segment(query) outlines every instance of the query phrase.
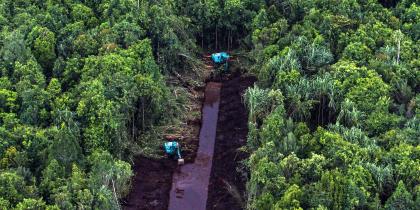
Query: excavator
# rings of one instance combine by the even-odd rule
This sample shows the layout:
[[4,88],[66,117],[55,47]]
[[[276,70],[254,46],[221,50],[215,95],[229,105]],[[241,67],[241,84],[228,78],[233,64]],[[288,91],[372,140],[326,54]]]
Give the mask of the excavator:
[[219,69],[223,64],[223,71],[220,73],[227,73],[229,69],[229,61],[231,57],[231,55],[226,52],[216,52],[218,53],[214,53],[208,56],[204,56],[207,58],[211,58],[211,60],[215,69],[215,70],[219,70]]
[[180,144],[176,141],[176,138],[172,136],[168,136],[167,139],[170,141],[165,142],[163,145],[164,150],[167,155],[176,159],[177,159],[178,165],[182,165],[184,164],[184,160],[181,156],[181,148]]

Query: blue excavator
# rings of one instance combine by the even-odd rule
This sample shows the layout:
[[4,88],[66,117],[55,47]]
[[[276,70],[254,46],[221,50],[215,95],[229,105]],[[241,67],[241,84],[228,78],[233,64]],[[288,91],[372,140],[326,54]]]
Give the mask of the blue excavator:
[[229,61],[230,55],[228,53],[224,52],[221,52],[217,53],[213,53],[211,56],[212,61],[213,61],[216,66],[217,67],[221,65],[224,65],[224,71],[227,72],[228,70]]
[[170,157],[177,159],[178,163],[178,165],[182,165],[184,164],[184,160],[181,155],[181,147],[179,143],[177,142],[175,137],[171,136],[167,137],[168,141],[163,144],[163,148],[166,154]]
[[204,56],[207,58],[211,58],[211,61],[215,70],[220,70],[220,67],[223,66],[223,68],[221,72],[219,73],[227,73],[229,69],[229,63],[231,56],[231,55],[226,52],[216,52],[218,53],[214,53],[208,56]]

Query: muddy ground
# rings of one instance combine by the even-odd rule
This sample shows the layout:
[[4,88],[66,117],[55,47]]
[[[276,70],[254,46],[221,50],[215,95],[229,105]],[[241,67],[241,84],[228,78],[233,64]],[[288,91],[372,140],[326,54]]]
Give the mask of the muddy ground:
[[132,185],[132,190],[127,198],[122,202],[124,209],[131,210],[149,210],[153,209],[160,210],[166,210],[169,199],[169,193],[171,186],[172,174],[176,166],[172,160],[166,159],[150,159],[142,157],[138,157],[135,162],[133,170],[136,173]]
[[209,191],[207,206],[207,210],[235,210],[244,209],[243,206],[245,205],[244,196],[246,180],[242,173],[237,170],[241,163],[240,162],[249,156],[238,149],[245,145],[248,131],[247,126],[248,118],[247,111],[242,101],[242,95],[247,88],[255,83],[255,77],[247,76],[242,76],[237,72],[227,78],[222,79],[221,101],[219,109],[219,114],[216,138],[212,172],[210,180]]
[[[166,157],[158,159],[139,156],[135,158],[133,169],[135,175],[132,180],[132,190],[126,198],[121,200],[122,207],[126,210],[167,210],[169,201],[169,196],[172,183],[172,176],[177,168],[177,161]],[[182,154],[186,164],[194,162],[198,148],[199,134],[201,123],[201,115],[187,115],[185,121],[185,125],[171,133],[178,137],[183,137],[179,139],[182,145]],[[189,97],[191,97],[188,105],[189,109],[189,113],[196,112],[201,113],[202,100],[204,99],[204,87],[193,87],[189,92]]]
[[[222,82],[221,99],[217,129],[215,150],[213,162],[212,174],[210,179],[209,194],[207,205],[207,209],[227,209],[231,210],[242,209],[243,200],[243,195],[245,191],[245,181],[240,173],[236,170],[240,163],[238,163],[248,157],[245,153],[238,150],[241,147],[246,144],[247,128],[247,112],[242,102],[241,96],[245,89],[254,83],[255,77],[241,76],[240,70],[235,70],[235,73],[223,78],[214,78],[211,80]],[[176,161],[163,158],[161,159],[154,159],[142,157],[137,157],[133,169],[136,175],[133,179],[132,190],[126,199],[122,200],[123,208],[129,210],[165,210],[168,208],[169,196],[172,180],[172,175],[177,168]],[[201,119],[190,119],[187,123],[188,129],[184,132],[188,132],[187,138],[184,138],[181,143],[188,146],[184,152],[184,156],[186,163],[193,162],[198,144],[199,131]],[[196,90],[199,98],[203,98],[200,94],[205,90],[198,88]],[[196,100],[200,105],[193,109],[201,108],[202,101]]]

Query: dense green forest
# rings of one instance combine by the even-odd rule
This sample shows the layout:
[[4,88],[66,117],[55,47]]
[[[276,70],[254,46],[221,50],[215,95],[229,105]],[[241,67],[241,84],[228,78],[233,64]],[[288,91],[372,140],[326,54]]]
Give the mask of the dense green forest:
[[139,142],[151,131],[153,126],[168,123],[180,109],[179,102],[171,95],[172,88],[166,85],[164,73],[183,66],[183,61],[176,58],[177,53],[192,53],[195,46],[188,31],[188,18],[175,16],[172,1],[165,1],[152,3],[126,0],[92,1],[63,0],[33,1],[2,0],[0,4],[1,47],[0,60],[0,209],[119,209],[118,200],[128,194],[132,172],[129,160]]
[[153,152],[150,145],[161,144],[156,135],[156,126],[175,124],[185,110],[185,97],[177,97],[173,93],[178,87],[166,81],[174,73],[189,73],[198,71],[200,53],[222,49],[227,50],[240,49],[250,61],[249,72],[259,77],[257,84],[245,92],[244,100],[249,110],[249,134],[246,149],[252,156],[244,164],[247,178],[247,208],[256,209],[418,209],[420,204],[420,3],[415,0],[390,1],[362,0],[75,0],[0,0],[0,209],[119,209],[119,202],[130,190],[132,154]]
[[420,209],[420,203],[420,40],[420,6],[413,1],[400,1],[395,8],[387,8],[375,1],[348,0],[344,1],[324,0],[297,1],[271,1],[261,8],[252,21],[252,40],[256,62],[255,73],[259,78],[258,86],[248,89],[245,96],[249,112],[249,124],[248,147],[252,153],[248,163],[250,174],[248,186],[248,209]]

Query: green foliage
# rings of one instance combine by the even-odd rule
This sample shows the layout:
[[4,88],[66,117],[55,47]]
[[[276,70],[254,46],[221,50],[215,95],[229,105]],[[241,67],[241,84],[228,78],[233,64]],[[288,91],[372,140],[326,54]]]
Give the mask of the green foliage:
[[278,209],[293,209],[297,210],[298,209],[302,209],[300,206],[300,202],[302,194],[302,192],[297,185],[293,184],[295,185],[290,186],[284,193],[284,194],[280,200],[275,204],[275,208]]
[[22,32],[18,30],[13,31],[2,36],[2,39],[4,37],[4,39],[0,53],[2,57],[2,63],[3,61],[6,69],[7,67],[7,72],[3,72],[4,76],[11,76],[13,64],[17,61],[22,63],[30,59],[32,53],[30,51],[26,46],[25,44],[25,40],[24,36],[25,36]]
[[0,89],[0,103],[2,106],[0,110],[1,112],[5,112],[6,113],[16,111],[17,106],[16,102],[17,98],[17,94],[16,92],[5,89]]
[[[130,165],[122,160],[129,160],[150,130],[174,121],[180,115],[176,97],[170,94],[171,87],[165,80],[170,73],[192,70],[191,62],[180,58],[180,54],[195,59],[196,49],[195,30],[190,17],[183,16],[178,8],[180,1],[145,2],[127,0],[95,1],[15,1],[5,0],[0,3],[0,173],[4,188],[0,188],[0,209],[120,209],[119,199],[129,194],[132,173]],[[225,3],[230,15],[239,15],[244,7],[242,1]],[[233,31],[241,21],[237,20],[228,24]],[[153,139],[152,145],[160,145],[160,139]]]
[[[248,209],[416,209],[416,190],[419,184],[418,127],[418,109],[414,110],[417,105],[418,79],[418,32],[418,4],[413,1],[400,1],[395,8],[386,8],[374,1],[309,1],[265,1],[253,17],[251,35],[255,65],[252,70],[259,78],[258,84],[245,92],[245,100],[249,113],[248,149],[252,152],[247,163],[250,170],[250,177],[247,184]],[[277,92],[284,97],[279,105],[268,97],[268,92]]]
[[278,107],[276,110],[267,117],[261,129],[261,138],[266,142],[274,142],[280,140],[278,139],[284,135],[284,134],[281,129],[285,126],[285,120],[283,119],[284,113],[284,109],[281,108],[283,107]]
[[40,186],[41,193],[42,192],[43,192],[48,195],[49,192],[53,192],[54,191],[64,184],[65,180],[64,181],[65,172],[65,168],[59,164],[60,163],[56,160],[51,160],[47,167],[44,169],[42,179]]
[[78,125],[73,121],[73,117],[71,112],[67,111],[63,111],[58,114],[57,125],[56,127],[52,127],[51,132],[54,137],[53,142],[50,146],[49,150],[50,158],[58,161],[59,163],[67,168],[70,168],[71,164],[80,160],[82,153],[79,142],[80,136],[80,131]]
[[0,198],[0,209],[9,209],[10,208],[10,204],[9,201],[2,198]]
[[256,86],[252,88],[248,88],[244,94],[244,99],[247,106],[249,110],[249,118],[251,122],[255,122],[261,120],[275,109],[278,105],[282,105],[284,98],[281,92],[272,90],[270,91],[261,89]]
[[355,106],[355,103],[350,100],[347,97],[341,104],[340,112],[339,113],[337,118],[337,122],[342,124],[342,125],[359,127],[364,116],[364,114],[358,110]]
[[387,131],[391,129],[399,126],[401,119],[401,117],[397,116],[397,115],[386,112],[375,111],[368,116],[366,120],[366,129],[370,134],[374,135],[378,135]]
[[98,20],[95,16],[94,12],[93,12],[92,8],[89,7],[83,4],[79,4],[81,3],[77,4],[73,4],[71,10],[71,16],[73,20],[73,21],[77,22],[79,21],[83,21],[87,27],[94,27],[97,23],[98,25]]
[[389,93],[389,89],[388,85],[383,82],[379,77],[372,77],[368,78],[360,78],[356,80],[356,84],[350,89],[346,96],[350,101],[355,101],[356,107],[362,111],[367,112],[375,109],[376,103],[381,97],[386,97]]
[[404,182],[400,181],[399,181],[396,189],[393,193],[392,195],[387,201],[385,205],[385,209],[393,210],[396,209],[414,209],[416,204],[414,202],[412,198],[412,196],[407,190],[404,184]]
[[365,45],[364,45],[361,43],[355,42],[357,43],[352,43],[348,45],[347,46],[344,50],[343,54],[343,58],[346,59],[358,61],[359,64],[366,64],[369,58],[370,60],[371,50]]
[[419,22],[420,12],[418,2],[411,0],[398,1],[396,7],[386,8],[376,1],[290,0],[286,1],[212,0],[203,1],[179,0],[147,1],[120,0],[58,1],[43,1],[3,0],[0,7],[0,209],[119,209],[119,202],[129,191],[132,172],[128,163],[132,150],[148,139],[147,145],[159,145],[159,139],[145,138],[155,127],[167,124],[180,115],[177,100],[171,93],[170,75],[198,69],[194,59],[201,53],[198,48],[230,51],[234,48],[252,49],[250,59],[256,64],[250,69],[258,78],[258,84],[245,92],[244,101],[249,111],[248,159],[249,181],[247,185],[248,209],[408,209],[417,207],[419,196],[419,129],[420,98],[418,93],[420,80],[419,43]]
[[37,59],[40,64],[45,68],[51,68],[53,63],[56,56],[55,53],[55,49],[56,41],[55,34],[48,29],[49,28],[35,26],[29,34],[28,36],[28,40],[29,44],[32,48],[32,51],[34,55]]
[[18,210],[23,210],[40,209],[46,209],[46,205],[45,202],[40,199],[41,200],[29,199],[25,199],[17,205],[15,209]]
[[133,174],[131,170],[131,166],[127,163],[123,161],[118,160],[114,160],[111,155],[107,152],[103,151],[96,151],[89,157],[89,161],[91,165],[92,169],[90,175],[91,183],[92,187],[103,186],[101,187],[112,186],[113,191],[116,195],[116,197],[121,198],[125,197],[129,193],[131,177]]
[[25,178],[21,176],[15,172],[9,171],[5,171],[0,173],[0,196],[3,200],[3,205],[8,205],[8,203],[13,206],[22,201],[25,197],[30,196],[33,194],[32,190],[30,186],[27,186],[27,184],[24,179]]

